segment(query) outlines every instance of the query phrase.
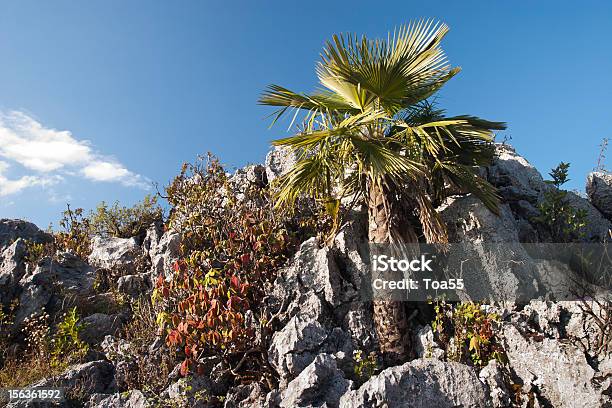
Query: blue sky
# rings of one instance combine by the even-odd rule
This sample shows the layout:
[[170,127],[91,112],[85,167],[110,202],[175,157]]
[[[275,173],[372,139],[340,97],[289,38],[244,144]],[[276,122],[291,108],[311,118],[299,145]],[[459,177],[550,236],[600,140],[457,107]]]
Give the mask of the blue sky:
[[7,1],[0,3],[0,217],[28,218],[43,227],[57,220],[67,201],[74,207],[93,208],[99,201],[132,203],[144,196],[151,181],[164,185],[179,171],[181,163],[211,150],[230,168],[263,160],[271,139],[284,135],[285,126],[268,130],[270,109],[255,104],[259,94],[268,83],[276,83],[297,91],[311,91],[316,85],[314,66],[324,41],[337,32],[365,33],[369,36],[383,36],[399,24],[422,17],[433,17],[445,21],[451,29],[443,44],[452,64],[464,68],[439,94],[439,102],[452,114],[472,114],[510,124],[506,133],[518,150],[544,173],[561,160],[572,162],[569,188],[583,189],[585,176],[595,165],[601,138],[611,137],[612,49],[609,41],[612,22],[612,2],[512,2],[490,1],[473,2],[409,1],[374,2],[234,2],[230,5],[203,1],[152,1],[130,1],[53,2]]

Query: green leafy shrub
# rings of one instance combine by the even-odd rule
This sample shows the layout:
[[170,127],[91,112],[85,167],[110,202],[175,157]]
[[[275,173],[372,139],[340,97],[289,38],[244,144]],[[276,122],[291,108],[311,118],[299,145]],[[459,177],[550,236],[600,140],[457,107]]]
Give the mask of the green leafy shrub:
[[505,354],[496,334],[499,328],[500,316],[495,313],[486,312],[479,303],[461,303],[454,305],[441,300],[434,302],[435,317],[432,326],[435,338],[445,351],[448,360],[472,364],[478,367],[484,366],[494,358],[502,363],[505,362]]
[[370,378],[379,370],[379,366],[376,354],[372,352],[365,357],[362,350],[355,350],[353,358],[355,363],[353,369],[356,377],[358,381],[362,383],[366,381]]
[[569,181],[568,176],[569,163],[562,162],[548,174],[553,178],[545,182],[553,187],[544,193],[544,199],[539,206],[540,214],[535,220],[542,223],[547,226],[551,233],[553,239],[559,242],[571,242],[584,237],[584,228],[586,224],[586,211],[582,209],[577,209],[573,207],[567,197],[568,192],[561,189],[562,185]]
[[26,250],[25,261],[32,265],[35,265],[46,256],[53,256],[55,252],[55,243],[38,243],[30,240],[26,240]]
[[112,206],[108,206],[106,202],[101,202],[98,206],[95,211],[92,211],[89,217],[91,234],[124,238],[130,238],[144,234],[149,226],[154,223],[162,221],[162,210],[157,202],[157,198],[153,196],[147,195],[143,200],[130,207],[121,206],[119,202],[115,202]]
[[63,314],[63,319],[58,323],[55,335],[52,341],[53,346],[51,351],[54,361],[58,361],[65,359],[69,356],[72,358],[76,357],[80,357],[86,354],[89,346],[78,337],[84,328],[84,326],[81,322],[75,306],[67,312]]
[[[223,168],[217,159],[209,155],[206,160],[200,159],[193,165],[184,165],[180,175],[176,177],[167,189],[168,200],[171,205],[170,228],[182,233],[182,259],[175,263],[172,280],[168,281],[160,275],[153,297],[164,306],[158,317],[158,323],[167,330],[166,342],[172,349],[180,351],[184,357],[182,368],[183,375],[200,369],[196,362],[205,355],[222,357],[236,376],[247,371],[262,373],[269,369],[266,355],[270,318],[262,308],[266,284],[274,279],[276,272],[286,261],[304,237],[300,232],[320,218],[292,218],[272,206],[269,189],[252,186],[239,194],[234,191]],[[256,330],[261,330],[261,344],[256,342]],[[248,311],[254,312],[252,321],[247,321]]]

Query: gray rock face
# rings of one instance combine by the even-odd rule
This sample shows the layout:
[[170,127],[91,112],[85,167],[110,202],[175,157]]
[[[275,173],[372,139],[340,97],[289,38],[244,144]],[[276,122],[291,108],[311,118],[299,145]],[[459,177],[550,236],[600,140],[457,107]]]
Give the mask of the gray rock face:
[[496,144],[496,157],[493,163],[488,169],[488,180],[500,190],[500,194],[508,201],[514,201],[523,200],[534,203],[541,199],[543,192],[549,188],[536,168],[532,165],[523,157],[517,154],[515,150],[512,146],[501,144]]
[[123,274],[133,274],[135,271],[136,261],[137,257],[141,255],[142,250],[134,238],[127,239],[112,237],[104,237],[96,236],[92,241],[92,251],[88,259],[89,263],[96,267],[119,271]]
[[444,355],[444,351],[437,344],[434,339],[434,334],[431,326],[427,325],[422,328],[416,333],[414,345],[416,354],[418,358],[431,358],[442,359]]
[[526,392],[533,386],[537,387],[542,397],[555,407],[587,407],[604,406],[604,402],[611,403],[610,396],[602,393],[610,386],[610,382],[602,384],[595,380],[596,372],[588,363],[583,352],[569,344],[563,344],[553,339],[544,338],[540,341],[526,338],[513,324],[506,324],[503,329],[502,339],[507,353],[510,365],[516,374],[522,381]]
[[151,281],[150,276],[147,272],[143,274],[121,276],[117,281],[117,290],[121,293],[128,295],[134,298],[138,298],[138,297],[147,293],[151,288]]
[[386,369],[363,384],[359,389],[348,392],[341,397],[339,407],[344,408],[370,408],[387,406],[397,408],[424,408],[437,407],[441,408],[470,407],[488,407],[489,403],[486,387],[480,382],[474,370],[470,367],[458,363],[429,360],[415,360],[406,364]]
[[330,354],[319,354],[311,364],[302,371],[298,377],[291,381],[281,395],[280,402],[280,406],[284,408],[301,407],[333,407],[338,406],[340,398],[351,386],[351,381],[344,378],[342,371],[338,369],[335,359]]
[[512,213],[507,205],[500,205],[500,216],[495,215],[488,209],[475,197],[471,195],[457,197],[450,197],[439,209],[442,219],[447,223],[449,232],[449,241],[463,244],[466,259],[473,260],[482,272],[479,278],[474,277],[468,278],[474,281],[478,281],[482,283],[478,288],[469,288],[471,297],[476,300],[482,300],[492,297],[496,300],[516,301],[520,299],[531,299],[538,294],[537,277],[537,270],[527,252],[519,242],[519,237]]
[[267,179],[270,182],[276,178],[283,175],[297,163],[297,158],[290,148],[276,146],[266,155],[265,164]]
[[610,174],[599,172],[593,172],[588,175],[586,183],[586,191],[590,201],[598,210],[608,218],[612,218],[612,175]]
[[26,271],[26,267],[24,259],[26,252],[26,245],[24,240],[20,238],[2,252],[0,256],[0,304],[8,304],[13,298],[19,294],[20,288],[18,284],[22,278]]
[[488,396],[494,408],[504,408],[512,406],[510,394],[507,388],[498,364],[496,360],[491,360],[488,365],[483,368],[479,374],[479,377],[482,383],[486,385],[488,393]]
[[167,277],[171,276],[173,270],[172,267],[173,262],[179,258],[180,252],[180,245],[181,237],[179,233],[167,231],[161,237],[158,242],[151,243],[149,252],[149,256],[151,260],[151,269],[150,273],[152,282],[156,282],[155,281],[159,275]]
[[577,210],[584,210],[586,213],[585,221],[586,225],[582,232],[584,233],[584,241],[589,242],[605,242],[610,241],[609,231],[612,229],[612,223],[608,220],[586,199],[573,192],[568,192],[567,199],[570,205]]
[[266,398],[266,394],[259,383],[253,383],[246,385],[240,385],[230,390],[225,401],[224,408],[262,408],[270,406],[265,404]]
[[304,304],[304,311],[292,317],[282,330],[274,333],[269,350],[269,358],[270,362],[285,381],[297,375],[314,360],[318,350],[328,337],[328,331],[317,319],[323,315],[323,306],[321,302],[315,295],[311,295]]
[[16,327],[20,327],[26,317],[40,313],[43,307],[47,306],[53,294],[59,291],[64,295],[71,295],[77,298],[85,298],[91,293],[95,278],[95,270],[75,256],[69,253],[58,253],[56,261],[49,258],[43,259],[32,273],[24,276],[19,283],[22,289],[19,301],[20,306],[15,315]]
[[86,394],[102,393],[113,392],[112,383],[114,370],[113,366],[110,362],[103,360],[80,364],[71,367],[65,372],[57,377],[45,379],[31,386],[34,387],[63,387],[70,389],[82,386],[81,391]]
[[84,326],[83,330],[80,334],[80,339],[89,344],[92,345],[101,343],[107,335],[114,335],[118,329],[123,325],[123,317],[119,315],[109,315],[100,313],[96,313],[81,319]]
[[52,242],[53,239],[51,235],[42,231],[34,224],[23,220],[0,219],[0,250],[11,244],[18,238],[20,238],[38,243]]
[[[531,225],[534,218],[539,215],[538,205],[543,202],[545,192],[554,187],[545,183],[539,172],[523,157],[517,154],[513,147],[507,145],[497,144],[496,149],[497,156],[493,163],[487,170],[489,182],[496,186],[503,201],[509,205],[515,218],[516,227],[521,242],[529,242],[546,241],[550,239],[537,225]],[[584,242],[600,242],[608,239],[608,230],[612,228],[612,224],[604,218],[598,209],[587,200],[572,192],[568,192],[567,199],[572,207],[586,211],[586,220],[587,226],[584,231],[585,235]],[[589,180],[593,180],[593,184],[598,184],[597,188],[589,187],[587,182],[587,188],[594,192],[599,187],[600,193],[593,193],[600,199],[590,200],[594,203],[599,201],[605,209],[603,198],[607,194],[603,186],[603,179],[597,179],[597,176],[589,176]]]
[[86,406],[86,408],[145,408],[153,406],[152,404],[148,403],[146,398],[142,392],[138,390],[132,390],[122,393],[118,393],[110,395],[96,394],[92,397]]
[[243,199],[245,192],[250,188],[261,188],[267,184],[266,167],[259,165],[250,165],[237,170],[228,180],[231,187],[239,200]]
[[373,349],[377,342],[370,309],[366,307],[359,291],[365,264],[359,251],[358,238],[364,225],[361,219],[356,219],[348,225],[337,239],[333,247],[321,247],[316,239],[311,239],[303,243],[290,264],[281,271],[275,282],[272,297],[282,326],[273,336],[268,354],[270,362],[280,375],[281,390],[320,354],[325,353],[338,355],[337,363],[344,367],[348,364],[354,350],[359,349],[367,352]]

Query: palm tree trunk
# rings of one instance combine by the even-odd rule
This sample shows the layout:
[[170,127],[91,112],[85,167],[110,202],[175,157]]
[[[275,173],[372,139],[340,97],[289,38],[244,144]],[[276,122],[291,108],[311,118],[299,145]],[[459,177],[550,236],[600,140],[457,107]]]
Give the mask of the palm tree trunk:
[[[381,352],[386,365],[396,365],[407,359],[409,351],[409,343],[407,333],[408,322],[404,303],[399,301],[374,299],[373,303],[374,321],[379,341]],[[368,208],[369,226],[368,231],[370,243],[382,244],[390,243],[391,216],[390,211],[383,188],[373,182],[369,187]]]

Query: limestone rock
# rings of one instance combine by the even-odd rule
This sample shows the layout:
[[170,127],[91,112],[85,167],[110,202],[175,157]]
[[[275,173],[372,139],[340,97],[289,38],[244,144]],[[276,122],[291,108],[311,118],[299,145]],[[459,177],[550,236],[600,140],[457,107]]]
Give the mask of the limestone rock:
[[425,360],[415,360],[400,366],[392,367],[371,378],[358,389],[346,393],[341,397],[339,407],[344,408],[370,408],[386,406],[397,408],[425,408],[485,407],[489,406],[486,387],[480,382],[474,370],[470,367],[455,362],[443,362],[432,359]]
[[276,178],[283,175],[297,163],[297,156],[292,150],[286,147],[276,146],[266,155],[265,164],[267,179],[270,182]]
[[141,255],[141,249],[135,238],[129,238],[105,237],[95,236],[92,241],[92,251],[88,259],[89,263],[96,267],[117,271],[124,275],[131,274],[135,272],[137,257]]
[[94,394],[86,406],[86,408],[147,408],[154,405],[150,404],[142,392],[138,390],[131,390],[123,393],[116,393],[109,396],[102,394]]
[[231,389],[228,393],[225,401],[224,408],[261,408],[268,407],[270,406],[265,404],[266,398],[266,394],[259,383],[252,383],[247,385],[240,385]]
[[487,386],[488,395],[494,408],[505,408],[511,406],[511,395],[508,390],[498,364],[496,360],[492,360],[480,371],[479,376],[481,382]]
[[586,183],[586,191],[590,201],[598,210],[608,218],[612,218],[612,175],[601,172],[593,172],[588,175]]
[[316,355],[318,349],[328,337],[328,332],[325,328],[317,319],[322,313],[322,305],[317,297],[312,295],[304,306],[303,312],[291,318],[287,324],[279,331],[274,333],[269,350],[269,361],[277,371],[281,377],[285,379],[292,378],[299,374],[302,370],[312,362]]
[[155,282],[158,276],[170,277],[173,270],[172,265],[179,257],[181,234],[171,231],[167,231],[162,235],[160,239],[155,245],[151,245],[151,249],[149,251],[149,256],[151,260],[151,269],[150,273],[152,282]]
[[20,238],[38,243],[52,242],[53,239],[51,235],[41,230],[34,224],[23,220],[5,219],[0,219],[0,250],[13,243],[16,239]]
[[284,408],[301,407],[333,407],[337,406],[341,396],[351,387],[351,382],[344,378],[342,371],[338,369],[335,359],[330,354],[319,354],[311,364],[302,371],[298,377],[291,381],[281,395],[280,402],[280,406]]
[[14,297],[18,295],[21,289],[19,283],[26,272],[26,267],[24,259],[26,252],[26,245],[24,239],[18,238],[15,242],[6,248],[0,255],[0,304],[7,304],[12,301]]
[[95,279],[95,270],[77,257],[69,253],[58,253],[56,261],[49,258],[43,259],[32,273],[23,277],[19,284],[23,288],[19,300],[19,308],[16,313],[15,319],[16,327],[20,327],[26,317],[40,313],[44,307],[53,306],[48,303],[52,298],[53,294],[61,292],[63,296],[69,295],[78,298],[84,299],[91,293]]
[[536,387],[543,398],[555,407],[591,407],[600,406],[605,399],[610,403],[609,397],[604,394],[600,384],[593,380],[597,373],[588,363],[583,352],[570,344],[564,344],[552,339],[544,338],[540,340],[527,338],[512,324],[505,324],[503,330],[502,341],[512,369],[521,380],[527,389],[532,385]]
[[414,345],[416,354],[418,358],[429,358],[442,359],[444,356],[444,352],[437,344],[434,339],[434,334],[431,326],[428,325],[423,327],[416,333]]
[[522,199],[530,202],[534,202],[541,198],[544,191],[549,188],[536,168],[532,165],[523,157],[516,153],[516,150],[511,146],[503,144],[496,144],[496,156],[492,164],[488,169],[488,180],[499,189],[501,195],[510,201],[514,201]]
[[118,292],[128,295],[134,298],[137,298],[147,293],[151,288],[151,283],[150,276],[147,272],[142,274],[130,275],[121,276],[117,281],[117,288]]
[[123,325],[123,317],[120,315],[109,315],[100,313],[96,313],[82,319],[81,323],[85,326],[79,335],[81,340],[91,345],[98,344],[102,342],[107,335],[114,335],[118,329]]

